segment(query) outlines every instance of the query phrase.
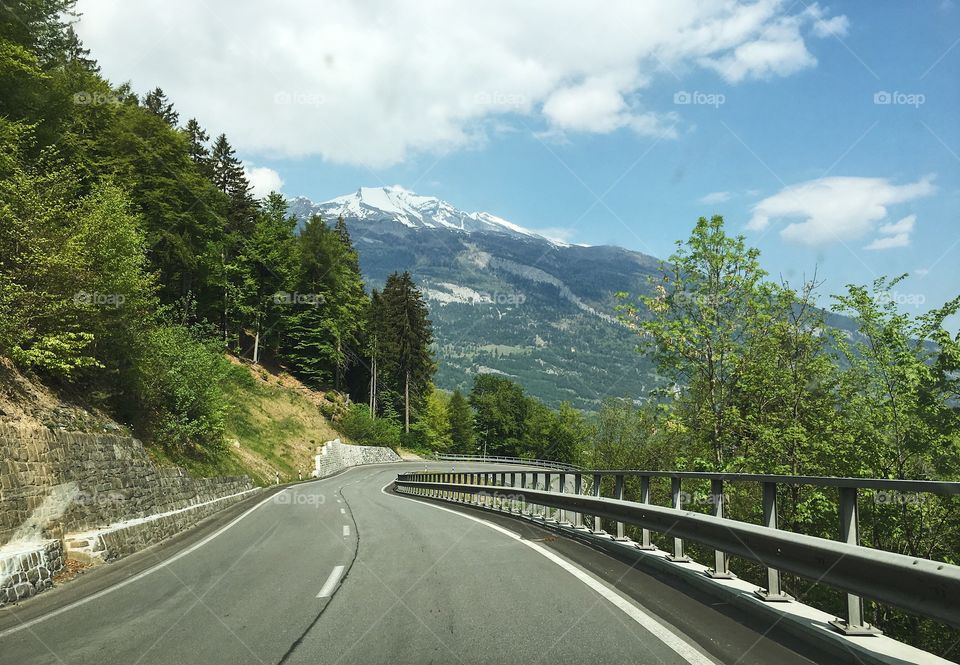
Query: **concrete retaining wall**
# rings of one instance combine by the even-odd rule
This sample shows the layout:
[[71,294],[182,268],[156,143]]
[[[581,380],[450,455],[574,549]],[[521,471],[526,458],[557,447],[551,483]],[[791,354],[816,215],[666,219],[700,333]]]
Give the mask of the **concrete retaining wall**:
[[358,446],[343,444],[338,438],[325,444],[316,454],[314,477],[321,478],[331,475],[353,466],[368,464],[395,462],[402,461],[398,454],[392,450],[384,447]]

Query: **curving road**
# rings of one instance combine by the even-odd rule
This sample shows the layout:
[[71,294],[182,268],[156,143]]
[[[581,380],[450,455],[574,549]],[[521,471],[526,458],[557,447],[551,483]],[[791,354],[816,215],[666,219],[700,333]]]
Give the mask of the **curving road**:
[[[575,542],[556,537],[538,527],[464,507],[453,507],[393,494],[388,487],[397,474],[412,464],[356,468],[335,477],[291,487],[239,504],[166,543],[90,573],[17,607],[0,609],[0,664],[180,664],[491,663],[721,663],[789,665],[822,661],[788,639],[725,606],[704,599]],[[452,468],[431,463],[426,468]]]

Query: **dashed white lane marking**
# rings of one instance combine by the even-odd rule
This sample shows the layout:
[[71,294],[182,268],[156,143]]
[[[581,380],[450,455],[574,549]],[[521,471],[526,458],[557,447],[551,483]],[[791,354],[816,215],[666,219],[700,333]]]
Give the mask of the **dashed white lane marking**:
[[340,508],[340,513],[342,514],[346,514],[346,512],[345,508]]
[[343,536],[345,537],[350,536],[350,526],[348,525],[343,525]]
[[392,480],[380,490],[384,494],[412,501],[468,519],[488,527],[526,546],[559,566],[604,598],[653,635],[664,644],[692,665],[715,665],[715,661],[707,657],[671,630],[656,618],[639,607],[615,590],[568,560],[533,542],[524,539],[518,534],[493,523],[449,508],[399,495],[392,495],[386,492],[386,488],[393,484]]
[[331,596],[339,581],[345,569],[344,565],[339,565],[334,568],[318,594],[316,598],[326,598]]
[[[265,499],[216,532],[187,549],[162,562],[112,586],[42,615],[0,632],[0,639],[32,627],[42,622],[70,611],[140,580],[190,554],[211,541],[237,524],[262,506],[286,492],[291,488],[287,488]],[[322,484],[334,478],[340,478],[356,470],[370,468],[365,466],[349,467],[345,472],[331,477],[317,479],[303,483],[302,487],[317,484]],[[339,504],[342,499],[336,499]]]

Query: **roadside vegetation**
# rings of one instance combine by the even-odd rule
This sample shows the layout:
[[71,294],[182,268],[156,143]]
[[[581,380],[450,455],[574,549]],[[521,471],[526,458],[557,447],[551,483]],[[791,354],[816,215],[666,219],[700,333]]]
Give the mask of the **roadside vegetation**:
[[[230,441],[251,433],[249,404],[237,405],[237,377],[229,358],[289,371],[311,388],[343,394],[370,405],[370,421],[384,417],[410,437],[425,405],[434,368],[430,324],[421,294],[408,273],[391,275],[381,293],[365,293],[355,249],[343,221],[313,217],[301,226],[278,193],[256,200],[242,165],[225,134],[212,138],[196,119],[183,119],[160,88],[138,97],[129,85],[107,82],[70,27],[71,0],[26,0],[6,9],[0,28],[0,238],[0,354],[55,388],[85,396],[90,405],[112,416],[149,444],[158,456],[204,472],[230,468]],[[296,425],[277,415],[277,436],[293,436]],[[261,453],[271,459],[278,444],[263,440]]]

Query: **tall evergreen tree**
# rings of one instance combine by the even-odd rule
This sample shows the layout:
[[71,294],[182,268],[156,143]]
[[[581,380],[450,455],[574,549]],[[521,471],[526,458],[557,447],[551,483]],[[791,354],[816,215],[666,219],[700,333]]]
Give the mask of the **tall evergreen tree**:
[[190,157],[204,175],[213,181],[213,164],[210,150],[207,146],[210,137],[208,133],[203,129],[195,118],[192,118],[187,121],[184,131],[188,139],[188,153]]
[[145,108],[159,117],[171,127],[176,127],[179,120],[179,113],[174,110],[173,105],[161,88],[157,87],[144,97],[143,104]]
[[295,217],[287,215],[287,204],[282,195],[273,192],[262,204],[251,237],[246,240],[241,249],[241,260],[247,267],[251,282],[246,305],[253,312],[254,340],[252,359],[255,364],[259,363],[261,351],[268,337],[279,338],[284,305],[292,305],[289,297],[282,297],[287,290],[294,288],[297,265],[297,246],[294,232],[297,222]]
[[433,341],[432,326],[422,294],[416,286],[409,272],[394,273],[388,277],[382,294],[383,308],[383,318],[388,324],[382,346],[385,363],[384,370],[396,391],[402,394],[405,433],[409,433],[412,409],[420,404],[428,389],[435,367],[430,347]]
[[352,248],[345,245],[335,230],[329,228],[319,215],[314,215],[306,224],[299,237],[300,268],[296,296],[299,300],[290,321],[290,357],[301,376],[316,385],[333,384],[339,387],[352,363],[361,356],[360,336],[368,303],[359,272],[353,269],[350,258],[355,255]]

